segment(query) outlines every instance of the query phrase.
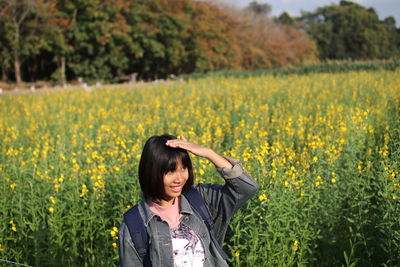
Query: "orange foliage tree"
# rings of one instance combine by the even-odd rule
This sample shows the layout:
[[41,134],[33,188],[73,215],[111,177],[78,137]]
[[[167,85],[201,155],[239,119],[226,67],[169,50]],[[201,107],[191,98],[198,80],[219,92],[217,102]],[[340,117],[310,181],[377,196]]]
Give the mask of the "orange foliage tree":
[[315,43],[304,33],[290,26],[279,24],[264,16],[257,16],[248,12],[244,12],[232,11],[232,14],[236,14],[238,43],[241,49],[242,57],[241,66],[245,69],[250,69],[265,68],[297,65],[314,62],[318,61],[318,52]]

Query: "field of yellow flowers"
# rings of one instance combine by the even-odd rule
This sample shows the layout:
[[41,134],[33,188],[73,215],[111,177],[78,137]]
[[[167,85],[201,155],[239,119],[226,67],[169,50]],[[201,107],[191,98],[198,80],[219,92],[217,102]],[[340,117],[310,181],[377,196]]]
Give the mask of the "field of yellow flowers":
[[[89,92],[75,90],[53,93],[0,96],[0,265],[9,261],[35,266],[118,266],[117,231],[124,212],[139,200],[140,194],[137,178],[137,168],[144,141],[152,135],[166,133],[185,136],[190,140],[210,147],[219,152],[241,160],[245,168],[261,185],[256,196],[241,209],[231,222],[225,245],[232,266],[374,266],[383,264],[395,266],[400,264],[400,71],[369,71],[343,73],[249,77],[245,78],[206,78],[166,84],[152,84],[126,89],[100,89]],[[197,182],[222,182],[211,164],[193,156]]]

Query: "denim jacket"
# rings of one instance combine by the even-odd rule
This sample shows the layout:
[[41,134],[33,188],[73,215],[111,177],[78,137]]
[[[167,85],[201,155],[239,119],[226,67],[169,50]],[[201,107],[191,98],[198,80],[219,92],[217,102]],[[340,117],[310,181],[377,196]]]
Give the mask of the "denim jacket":
[[[231,158],[227,158],[233,165],[232,169],[226,168],[217,168],[217,170],[225,181],[225,185],[211,184],[197,184],[196,188],[202,196],[209,210],[214,221],[214,231],[217,241],[222,245],[229,222],[234,214],[257,190],[258,186],[251,176],[244,172],[239,162]],[[170,230],[168,223],[164,221],[150,210],[146,202],[143,199],[139,204],[139,212],[143,219],[149,236],[149,247],[150,259],[153,266],[165,267],[174,266],[173,251]],[[219,253],[215,245],[212,241],[208,230],[200,215],[197,214],[191,207],[187,199],[182,194],[181,199],[181,211],[182,216],[180,222],[185,224],[198,234],[205,251],[205,260],[203,264],[204,267],[213,266],[229,266]],[[123,221],[119,230],[119,246],[120,262],[121,266],[143,266],[142,260],[135,249],[126,224]]]

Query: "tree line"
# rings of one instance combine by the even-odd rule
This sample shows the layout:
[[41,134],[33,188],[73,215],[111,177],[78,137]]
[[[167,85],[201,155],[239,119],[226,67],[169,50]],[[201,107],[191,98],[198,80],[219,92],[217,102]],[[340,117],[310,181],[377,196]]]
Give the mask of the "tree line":
[[338,5],[331,5],[319,8],[313,12],[304,12],[302,16],[298,19],[298,27],[310,34],[317,43],[321,59],[385,59],[399,56],[400,48],[400,29],[396,29],[396,22],[393,16],[388,17],[381,21],[378,16],[377,12],[372,8],[366,8],[356,3],[342,0]]
[[355,59],[378,58],[389,58],[399,54],[399,33],[394,18],[390,17],[381,22],[375,11],[348,1],[341,1],[339,5],[332,5],[320,8],[314,12],[304,13],[300,18],[291,18],[286,12],[277,18],[270,18],[271,7],[267,4],[252,3],[241,11],[204,1],[180,0],[138,0],[132,1],[110,0],[0,0],[0,60],[1,80],[16,82],[44,80],[61,83],[81,77],[88,81],[119,81],[134,73],[140,79],[149,80],[187,73],[234,69],[255,69],[299,65],[324,59],[335,59],[350,58]]

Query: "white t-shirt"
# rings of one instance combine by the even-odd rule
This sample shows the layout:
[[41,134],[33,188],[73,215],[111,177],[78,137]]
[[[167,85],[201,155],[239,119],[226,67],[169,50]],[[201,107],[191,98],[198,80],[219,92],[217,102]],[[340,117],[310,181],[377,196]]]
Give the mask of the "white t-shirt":
[[177,198],[171,206],[163,207],[148,199],[148,203],[150,210],[159,216],[169,224],[173,248],[174,266],[177,267],[202,267],[205,260],[205,252],[202,244],[197,234],[186,225],[180,222],[182,215],[180,212],[180,203],[181,199]]
[[179,228],[171,229],[171,235],[173,247],[174,263],[174,267],[185,267],[189,266],[196,267],[202,267],[205,259],[205,252],[201,242],[197,234],[187,226],[181,222],[178,227]]

